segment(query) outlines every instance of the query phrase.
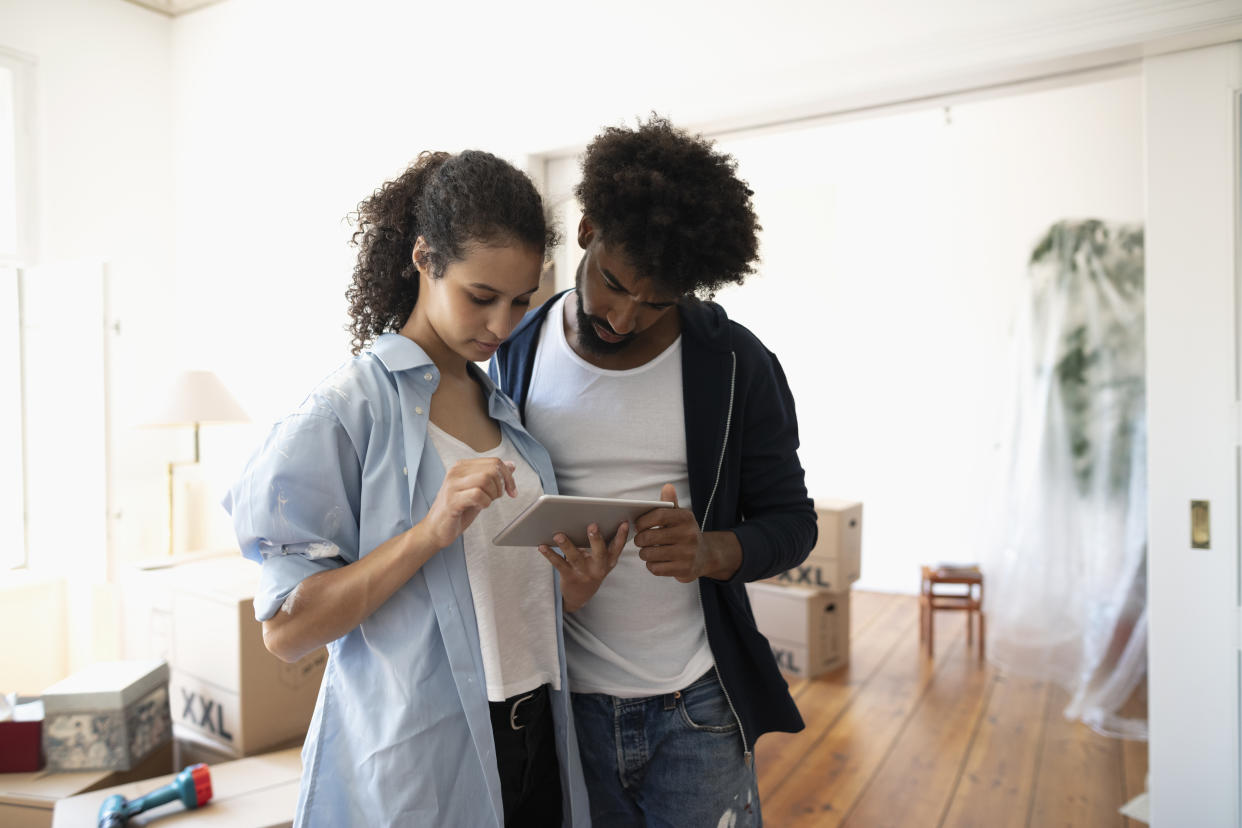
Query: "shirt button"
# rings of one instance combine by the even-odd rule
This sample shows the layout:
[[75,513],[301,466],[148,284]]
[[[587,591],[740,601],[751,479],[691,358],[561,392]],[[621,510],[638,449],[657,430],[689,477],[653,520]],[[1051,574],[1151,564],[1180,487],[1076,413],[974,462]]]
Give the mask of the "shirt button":
[[424,374],[424,380],[429,381],[433,380],[433,374],[429,372]]
[[407,467],[403,467],[403,475],[408,476],[408,471]]
[[423,408],[420,406],[416,406],[414,410],[417,415],[422,415],[424,412]]

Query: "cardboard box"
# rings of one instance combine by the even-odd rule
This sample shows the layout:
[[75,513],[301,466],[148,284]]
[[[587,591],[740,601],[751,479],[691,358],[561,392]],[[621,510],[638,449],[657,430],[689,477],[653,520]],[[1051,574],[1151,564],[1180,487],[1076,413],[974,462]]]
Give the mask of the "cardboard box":
[[[181,768],[202,762],[211,766],[244,758],[232,747],[216,742],[203,739],[188,729],[174,726],[173,756],[174,767]],[[264,752],[268,753],[291,748],[301,748],[305,738],[301,735]]]
[[177,568],[195,562],[224,557],[241,558],[238,550],[214,550],[162,556],[131,564],[123,568],[118,577],[121,600],[122,657],[128,659],[157,658],[171,661],[172,629],[172,588]]
[[[218,826],[222,828],[274,828],[291,825],[296,811],[301,771],[300,750],[292,749],[217,765],[210,768],[213,798],[198,809],[187,812],[178,800],[155,808],[129,820],[131,826],[150,824],[162,828],[203,827]],[[65,799],[55,804],[52,828],[82,828],[96,825],[98,809],[106,797],[117,794],[133,800],[171,782],[175,773],[134,783],[121,785]]]
[[247,757],[306,736],[328,657],[324,647],[293,664],[286,664],[267,651],[262,639],[262,626],[254,618],[253,597],[259,581],[260,566],[243,558],[221,558],[177,567],[172,585],[173,609],[170,696],[177,729],[219,745],[223,753]]
[[42,745],[48,770],[130,770],[158,748],[171,742],[172,734],[168,688],[169,666],[162,660],[96,662],[48,688],[42,695],[44,714]]
[[858,502],[817,498],[815,503],[818,525],[818,537],[816,545],[802,565],[765,580],[765,582],[793,586],[800,586],[838,591],[848,589],[850,584],[860,579],[861,555],[862,504]]
[[[0,826],[7,828],[50,828],[53,820],[53,808],[59,800],[82,793],[168,773],[172,770],[172,744],[168,743],[153,753],[138,766],[128,771],[102,771],[54,772],[46,770],[34,773],[0,774]],[[94,826],[96,822],[93,817],[83,825]],[[94,802],[96,813],[103,796]]]
[[767,637],[782,672],[802,678],[808,678],[837,669],[849,661],[849,591],[833,592],[796,586],[783,586],[767,583],[752,583],[747,585],[748,596],[758,629]]

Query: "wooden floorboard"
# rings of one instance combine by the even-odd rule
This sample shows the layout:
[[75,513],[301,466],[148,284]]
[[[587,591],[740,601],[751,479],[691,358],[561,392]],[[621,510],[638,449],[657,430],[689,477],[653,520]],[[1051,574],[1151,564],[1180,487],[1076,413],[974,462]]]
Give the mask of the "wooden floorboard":
[[907,612],[908,623],[895,646],[891,648],[875,673],[855,695],[846,711],[811,747],[806,760],[790,773],[773,805],[763,804],[764,814],[772,813],[774,825],[803,824],[821,826],[839,826],[898,736],[925,689],[932,680],[937,666],[945,663],[962,647],[965,629],[960,625],[940,625],[936,632],[936,646],[943,659],[933,662],[922,656],[918,639],[916,615]]
[[[1119,826],[1127,824],[1116,809],[1142,790],[1147,766],[1146,743],[1107,739],[1061,715],[1069,696],[1042,681],[1007,676],[978,662],[976,649],[965,646],[964,625],[955,614],[937,616],[935,659],[928,659],[918,643],[917,598],[856,591],[851,597],[851,656],[849,666],[826,676],[789,682],[807,726],[798,734],[766,734],[755,748],[765,823],[773,828],[846,825],[852,828],[879,826],[988,826]],[[1122,711],[1125,715],[1145,716],[1145,684]]]
[[1122,827],[1125,820],[1117,811],[1124,799],[1121,741],[1101,736],[1079,722],[1068,721],[1062,713],[1070,700],[1067,692],[1055,686],[1050,689],[1046,711],[1045,734],[1029,824],[1034,828],[1061,826]]
[[992,679],[987,708],[976,735],[956,790],[941,824],[963,828],[1019,828],[1026,824],[1030,809],[1037,765],[1040,756],[1049,687],[1044,681],[998,675]]
[[884,760],[871,778],[861,798],[847,815],[844,824],[856,828],[896,828],[924,824],[935,825],[948,808],[988,700],[993,670],[977,660],[974,651],[959,647],[937,671]]

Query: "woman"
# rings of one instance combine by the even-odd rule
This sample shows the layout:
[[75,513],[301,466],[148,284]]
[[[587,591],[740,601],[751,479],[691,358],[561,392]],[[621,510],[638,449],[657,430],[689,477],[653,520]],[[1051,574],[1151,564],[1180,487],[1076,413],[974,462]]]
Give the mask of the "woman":
[[469,151],[456,155],[425,152],[406,172],[360,204],[355,242],[360,251],[349,292],[355,357],[321,383],[293,415],[279,422],[226,499],[244,555],[263,563],[255,608],[268,650],[290,662],[326,644],[330,657],[304,750],[297,825],[583,825],[589,819],[569,705],[561,625],[561,590],[567,611],[584,604],[615,562],[629,532],[625,525],[608,545],[591,526],[591,551],[551,569],[535,550],[493,549],[489,540],[525,505],[556,486],[547,453],[523,430],[514,406],[473,363],[488,359],[527,310],[555,235],[547,224],[539,197],[526,175],[488,153]]

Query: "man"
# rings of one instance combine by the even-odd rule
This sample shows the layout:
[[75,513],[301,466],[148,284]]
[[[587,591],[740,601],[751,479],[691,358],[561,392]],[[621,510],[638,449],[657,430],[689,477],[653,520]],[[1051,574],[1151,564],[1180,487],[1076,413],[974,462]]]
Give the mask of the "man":
[[[671,500],[678,508],[655,510],[639,519],[615,568],[586,605],[565,617],[565,639],[576,724],[595,826],[760,825],[761,821],[752,750],[759,735],[770,730],[797,731],[804,726],[767,643],[755,626],[743,584],[792,568],[803,561],[816,541],[815,515],[804,485],[793,400],[778,360],[745,328],[728,320],[722,308],[694,297],[744,280],[756,261],[758,225],[747,185],[736,177],[734,160],[656,116],[635,129],[607,128],[589,145],[577,194],[585,212],[576,234],[583,253],[574,288],[530,313],[495,356],[493,372],[519,407],[527,427],[550,451],[562,494]],[[571,563],[544,552],[567,575]]]

